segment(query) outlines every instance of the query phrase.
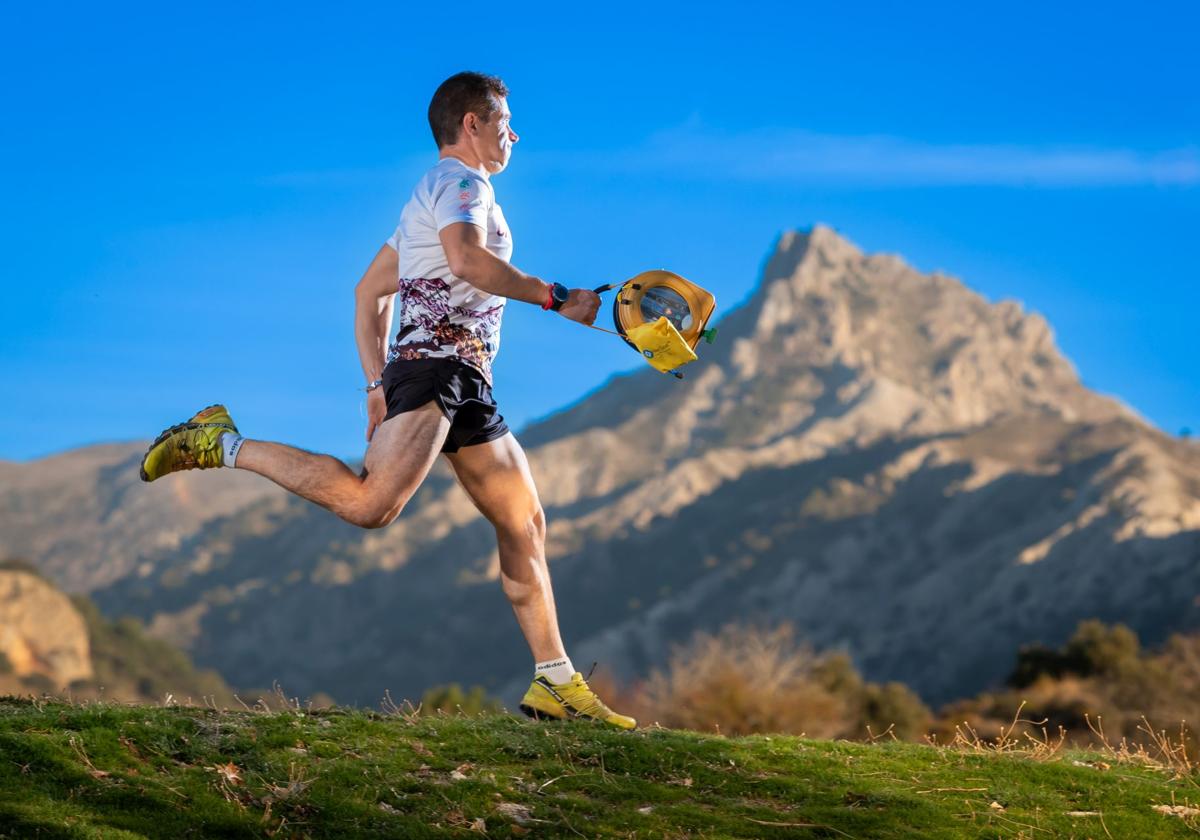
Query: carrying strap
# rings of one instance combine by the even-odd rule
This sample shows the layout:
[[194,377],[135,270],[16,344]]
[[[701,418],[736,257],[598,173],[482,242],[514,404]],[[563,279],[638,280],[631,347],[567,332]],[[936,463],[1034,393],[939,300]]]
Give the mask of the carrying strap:
[[[618,283],[612,283],[595,288],[592,291],[598,295],[616,288],[623,286],[625,281]],[[584,325],[593,329],[623,338],[626,337],[621,333],[616,331],[603,328],[592,325]]]

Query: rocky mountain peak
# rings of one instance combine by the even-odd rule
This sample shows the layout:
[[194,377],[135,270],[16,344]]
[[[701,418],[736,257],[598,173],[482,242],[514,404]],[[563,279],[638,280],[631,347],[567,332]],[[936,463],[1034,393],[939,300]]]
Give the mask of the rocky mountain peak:
[[1025,312],[1015,300],[990,303],[956,279],[941,273],[921,274],[895,255],[867,255],[831,228],[819,224],[810,230],[782,233],[764,271],[762,283],[743,308],[732,314],[721,338],[731,343],[728,358],[721,360],[735,379],[745,382],[770,377],[792,380],[814,370],[837,370],[864,383],[904,391],[921,404],[923,418],[936,424],[979,424],[998,416],[1037,408],[1071,419],[1108,419],[1125,411],[1121,406],[1084,390],[1071,364],[1059,352],[1048,324],[1040,315]]

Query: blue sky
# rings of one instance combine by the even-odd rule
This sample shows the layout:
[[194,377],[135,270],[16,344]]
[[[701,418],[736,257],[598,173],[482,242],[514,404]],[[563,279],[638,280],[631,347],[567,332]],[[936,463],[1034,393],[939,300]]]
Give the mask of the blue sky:
[[[0,228],[0,459],[25,459],[92,442],[146,438],[210,402],[225,401],[244,432],[350,457],[362,455],[361,376],[352,337],[352,287],[394,223],[413,183],[436,156],[423,114],[435,85],[460,68],[494,72],[506,78],[519,141],[510,170],[495,179],[522,269],[572,285],[597,285],[652,267],[668,267],[715,291],[721,311],[746,298],[779,231],[825,221],[867,250],[899,253],[921,270],[944,269],[992,299],[1013,298],[1046,315],[1088,386],[1119,396],[1164,430],[1200,429],[1200,370],[1195,347],[1200,209],[1200,64],[1194,44],[1200,13],[1183,3],[1150,6],[1006,4],[988,10],[969,4],[611,4],[575,11],[562,4],[499,6],[500,21],[380,4],[180,7],[65,4],[0,12],[0,171],[4,198]],[[495,392],[516,427],[572,401],[639,360],[618,342],[517,303],[507,312]]]

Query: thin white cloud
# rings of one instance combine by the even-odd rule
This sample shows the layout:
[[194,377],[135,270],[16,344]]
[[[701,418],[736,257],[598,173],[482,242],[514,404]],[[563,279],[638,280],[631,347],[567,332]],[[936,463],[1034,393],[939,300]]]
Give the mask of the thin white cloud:
[[767,130],[736,134],[713,132],[691,124],[656,135],[639,146],[616,152],[536,152],[531,155],[550,167],[572,169],[580,166],[599,171],[670,174],[697,180],[781,181],[850,186],[1028,186],[1061,187],[1166,185],[1189,186],[1200,184],[1200,149],[1189,147],[1158,151],[1071,145],[939,144],[887,136],[840,136],[790,130]]
[[[1200,148],[1192,146],[1158,151],[1078,145],[940,144],[889,136],[831,135],[792,130],[763,130],[740,133],[710,131],[694,121],[655,135],[638,144],[610,150],[587,149],[553,150],[526,143],[516,149],[515,165],[525,172],[574,176],[582,172],[702,181],[778,182],[844,187],[1004,186],[1029,187],[1200,186]],[[388,166],[285,172],[258,178],[259,185],[300,189],[357,187],[412,180],[432,162],[433,155],[409,155]]]

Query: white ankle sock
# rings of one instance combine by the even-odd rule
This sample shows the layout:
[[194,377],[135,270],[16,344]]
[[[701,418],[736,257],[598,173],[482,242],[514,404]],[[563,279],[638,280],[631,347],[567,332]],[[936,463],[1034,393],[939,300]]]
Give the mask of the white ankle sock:
[[239,434],[231,432],[225,432],[220,435],[220,442],[223,449],[223,466],[231,468],[235,467],[237,455],[245,439]]
[[551,683],[557,685],[570,682],[575,670],[568,656],[558,659],[537,663],[535,667],[535,676],[546,676]]

